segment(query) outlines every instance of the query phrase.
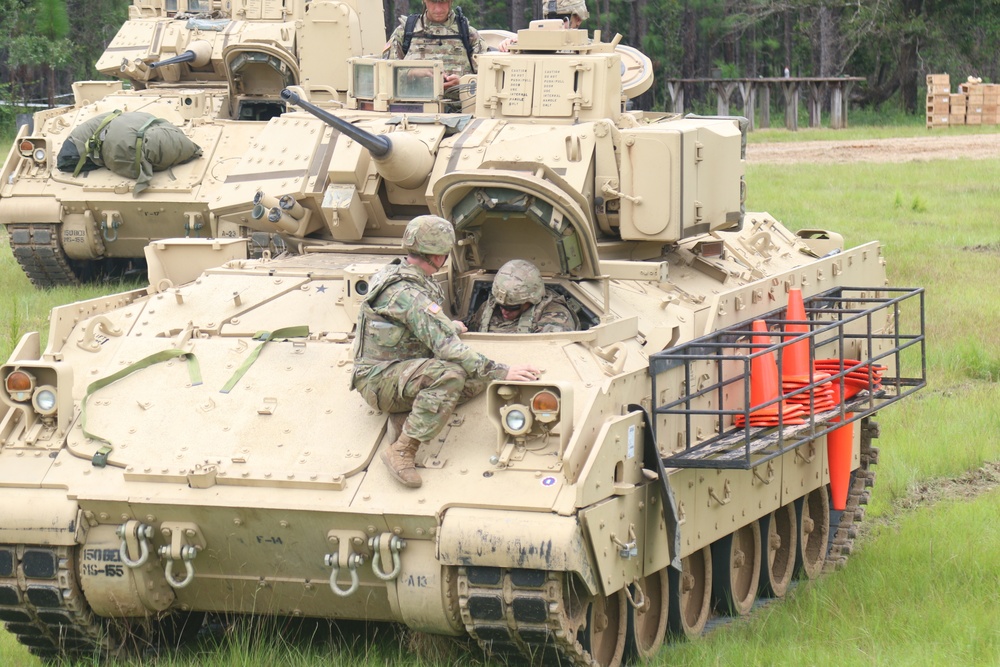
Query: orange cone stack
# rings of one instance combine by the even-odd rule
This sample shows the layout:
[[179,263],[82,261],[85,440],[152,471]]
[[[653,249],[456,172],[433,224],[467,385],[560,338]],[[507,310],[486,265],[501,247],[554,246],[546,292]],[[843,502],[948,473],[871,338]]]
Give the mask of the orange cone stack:
[[[772,351],[755,357],[751,360],[750,379],[751,387],[750,406],[760,406],[779,397],[779,385],[777,365]],[[801,416],[806,410],[800,406],[778,402],[759,408],[751,408],[749,425],[753,427],[772,427],[781,424],[788,425],[805,423]],[[754,333],[751,343],[758,351],[772,347],[766,323],[761,320],[754,320],[752,327]],[[735,416],[734,422],[737,427],[744,428],[746,421],[744,415],[740,414]]]
[[[815,389],[803,391],[788,398],[787,402],[793,405],[801,405],[804,411],[818,413],[833,409],[836,405],[829,383],[819,384],[829,378],[829,374],[810,367],[810,339],[803,339],[785,347],[782,359],[782,391],[786,394],[816,383]],[[809,331],[801,290],[793,287],[789,292],[786,318],[789,322],[783,330],[793,338]]]
[[[840,373],[847,369],[852,369],[842,377],[844,387],[843,396],[845,400],[850,399],[862,390],[874,391],[880,388],[882,380],[882,375],[886,369],[885,366],[865,364],[858,360],[850,359],[817,359],[814,363],[814,367],[817,372],[823,372],[832,376]],[[830,381],[837,386],[839,392],[840,378]]]

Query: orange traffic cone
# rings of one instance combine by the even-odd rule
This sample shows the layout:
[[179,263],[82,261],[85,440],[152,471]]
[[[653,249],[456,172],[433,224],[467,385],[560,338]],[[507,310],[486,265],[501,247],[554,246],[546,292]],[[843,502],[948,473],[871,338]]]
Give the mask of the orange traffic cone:
[[[853,447],[853,421],[827,434],[827,449],[830,479],[832,509],[839,511],[845,510],[849,488]],[[849,419],[854,415],[847,413],[845,418]]]
[[[782,359],[782,376],[785,381],[794,379],[805,384],[810,383],[809,344],[809,339],[804,339],[785,347]],[[804,322],[806,318],[801,289],[792,287],[789,291],[786,313],[786,320]],[[790,338],[809,332],[808,324],[787,323],[784,328],[786,333],[793,334]]]
[[[750,426],[777,426],[780,422],[786,424],[803,424],[803,420],[797,419],[805,410],[798,406],[786,406],[781,403],[775,403],[762,407],[758,407],[779,397],[779,380],[777,366],[773,352],[769,352],[755,357],[751,360],[750,379],[751,388],[750,395],[751,414],[750,415]],[[772,346],[766,323],[762,320],[755,320],[752,325],[752,330],[758,335],[754,335],[751,342],[758,351]],[[734,417],[736,427],[742,427],[745,422],[744,415],[740,414]]]
[[[829,387],[823,383],[830,375],[814,371],[809,362],[811,342],[808,338],[785,346],[782,358],[782,390],[784,394],[794,394],[787,399],[787,403],[794,405],[801,405],[806,412],[820,413],[831,409],[835,406]],[[788,296],[788,303],[786,309],[786,319],[790,321],[783,327],[788,339],[810,332],[800,288],[790,288]],[[811,385],[809,391],[794,392]]]

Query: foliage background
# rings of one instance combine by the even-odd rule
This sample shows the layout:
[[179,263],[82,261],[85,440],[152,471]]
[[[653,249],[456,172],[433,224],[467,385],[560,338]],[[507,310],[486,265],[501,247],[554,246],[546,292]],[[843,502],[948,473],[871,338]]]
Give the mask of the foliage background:
[[[781,76],[786,65],[793,76],[865,76],[867,84],[856,88],[855,104],[877,108],[887,105],[915,114],[924,114],[922,87],[926,73],[951,73],[955,82],[973,74],[989,82],[1000,77],[997,47],[1000,42],[1000,0],[955,0],[944,2],[921,0],[641,0],[586,0],[591,14],[584,28],[602,31],[604,41],[620,32],[624,43],[640,48],[652,58],[658,82],[646,107],[663,110],[667,99],[664,78],[708,77],[716,71],[727,77]],[[21,102],[36,100],[52,102],[55,94],[68,93],[74,80],[99,78],[92,65],[127,16],[128,0],[0,0],[0,21],[7,34],[0,42],[0,99]],[[542,15],[542,0],[458,0],[475,27],[516,30]],[[388,29],[396,24],[394,18],[420,9],[423,0],[382,0]],[[708,92],[693,87],[685,93],[693,103]]]

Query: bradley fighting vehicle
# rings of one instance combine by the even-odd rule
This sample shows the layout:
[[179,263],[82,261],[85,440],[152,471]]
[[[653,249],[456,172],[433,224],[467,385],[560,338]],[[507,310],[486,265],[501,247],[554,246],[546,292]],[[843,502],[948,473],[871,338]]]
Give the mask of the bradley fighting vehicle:
[[[278,93],[287,85],[304,85],[315,98],[344,101],[348,84],[344,58],[380,51],[385,39],[381,4],[349,0],[133,0],[129,16],[96,65],[97,70],[118,80],[74,83],[74,105],[35,113],[33,131],[23,126],[0,170],[0,222],[8,228],[13,254],[36,287],[73,284],[120,264],[142,258],[144,246],[151,240],[177,236],[227,238],[244,236],[246,231],[219,223],[209,210],[212,193],[267,121],[287,110]],[[77,174],[57,170],[57,158],[73,130],[100,114],[113,111],[149,113],[176,126],[203,151],[200,158],[154,174],[149,188],[138,194],[135,181],[104,168]]]
[[[519,33],[518,52],[481,54],[478,73],[463,82],[464,113],[443,113],[441,62],[352,59],[345,105],[316,100],[303,86],[281,94],[299,110],[268,120],[207,205],[217,223],[282,235],[290,251],[246,260],[242,240],[185,238],[149,244],[149,287],[54,309],[46,347],[30,332],[0,370],[0,620],[38,655],[113,653],[199,623],[206,612],[392,621],[421,632],[472,637],[492,652],[527,656],[536,663],[611,666],[659,651],[668,631],[696,637],[714,614],[747,614],[758,597],[782,597],[798,571],[810,579],[847,558],[874,476],[876,411],[924,386],[923,294],[919,288],[890,288],[878,242],[847,248],[832,231],[789,231],[768,214],[744,212],[744,125],[741,118],[668,116],[626,111],[621,58],[611,45],[543,22]],[[437,278],[457,320],[488,298],[494,274],[510,258],[529,259],[578,314],[580,329],[569,333],[462,334],[465,343],[502,363],[531,363],[544,371],[537,382],[497,382],[455,411],[444,431],[417,454],[424,486],[410,490],[395,482],[377,456],[397,435],[399,416],[377,412],[349,388],[357,316],[374,271],[399,254],[401,233],[412,216],[431,212],[453,222],[458,244]]]

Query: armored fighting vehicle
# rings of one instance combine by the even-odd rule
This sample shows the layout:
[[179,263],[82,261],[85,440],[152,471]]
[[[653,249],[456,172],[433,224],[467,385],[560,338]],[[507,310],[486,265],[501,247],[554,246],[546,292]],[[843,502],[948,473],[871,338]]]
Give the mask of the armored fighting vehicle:
[[[71,284],[100,274],[116,264],[142,261],[144,246],[151,240],[176,236],[231,238],[246,236],[245,231],[217,222],[208,208],[214,188],[226,181],[230,170],[269,119],[286,111],[278,93],[288,85],[301,85],[318,99],[344,101],[348,85],[344,59],[380,51],[385,39],[381,4],[356,0],[244,0],[133,0],[127,20],[96,64],[97,70],[117,80],[75,82],[73,105],[35,113],[32,131],[22,126],[0,171],[0,222],[6,226],[14,256],[36,287]],[[107,112],[146,112],[181,129],[201,150],[201,157],[182,164],[162,165],[145,190],[137,189],[135,179],[105,168],[79,173],[57,169],[57,160],[74,130]]]
[[[878,242],[848,248],[833,231],[791,232],[768,214],[745,211],[745,121],[729,117],[683,117],[627,111],[615,45],[542,23],[520,32],[517,52],[484,54],[464,85],[465,114],[442,113],[440,62],[352,59],[345,106],[314,98],[302,87],[281,93],[298,110],[269,120],[207,204],[213,220],[284,236],[290,252],[248,260],[240,239],[166,239],[148,245],[149,287],[55,308],[44,350],[37,333],[26,334],[0,373],[0,620],[36,655],[113,654],[199,624],[206,612],[392,621],[421,632],[472,637],[490,652],[527,656],[536,664],[614,665],[660,651],[668,631],[693,638],[714,614],[748,614],[756,598],[784,596],[797,572],[810,579],[847,558],[874,479],[876,412],[924,386],[923,292],[889,285]],[[374,410],[349,386],[358,313],[375,271],[400,253],[401,234],[411,217],[429,212],[453,222],[458,243],[438,279],[455,320],[466,317],[488,298],[496,271],[512,257],[531,261],[574,310],[581,327],[568,333],[465,333],[461,340],[494,360],[542,368],[537,382],[497,382],[453,413],[444,432],[420,448],[421,488],[400,486],[378,456],[397,436],[399,417]]]

